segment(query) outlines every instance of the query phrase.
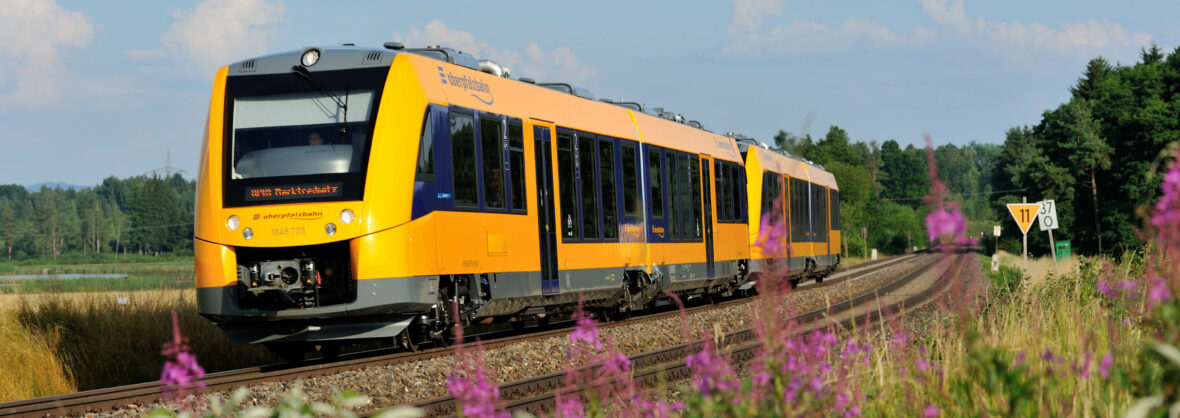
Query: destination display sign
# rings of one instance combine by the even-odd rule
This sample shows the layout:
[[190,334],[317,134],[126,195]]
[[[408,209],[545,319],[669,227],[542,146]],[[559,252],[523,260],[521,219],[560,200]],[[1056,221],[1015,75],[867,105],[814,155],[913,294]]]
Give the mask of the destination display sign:
[[310,198],[335,197],[342,196],[342,182],[325,182],[321,183],[310,183],[270,186],[248,187],[245,190],[244,201],[249,202],[284,200]]

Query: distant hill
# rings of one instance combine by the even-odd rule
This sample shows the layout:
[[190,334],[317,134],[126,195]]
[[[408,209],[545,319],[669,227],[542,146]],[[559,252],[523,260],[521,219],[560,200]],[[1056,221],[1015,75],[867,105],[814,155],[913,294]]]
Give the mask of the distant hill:
[[62,182],[45,182],[26,186],[26,189],[32,192],[40,191],[43,186],[53,189],[59,189],[63,190],[72,189],[76,191],[87,188],[94,187],[92,186],[74,185]]

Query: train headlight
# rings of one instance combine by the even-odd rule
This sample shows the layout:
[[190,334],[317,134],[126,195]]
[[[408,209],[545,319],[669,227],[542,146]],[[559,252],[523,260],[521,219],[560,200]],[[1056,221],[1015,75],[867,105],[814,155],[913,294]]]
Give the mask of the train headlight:
[[350,224],[355,218],[354,212],[350,209],[344,209],[340,214],[340,219],[342,223],[346,224]]
[[251,228],[247,227],[247,228],[243,229],[242,234],[243,238],[247,240],[251,240],[253,236],[253,232]]
[[329,235],[333,235],[335,234],[337,229],[336,225],[332,223],[328,223],[325,227],[325,232]]
[[240,225],[240,218],[235,215],[231,215],[226,222],[226,227],[231,231],[235,231]]
[[302,65],[306,67],[312,66],[316,64],[320,58],[320,51],[316,49],[311,49],[303,53],[301,60]]

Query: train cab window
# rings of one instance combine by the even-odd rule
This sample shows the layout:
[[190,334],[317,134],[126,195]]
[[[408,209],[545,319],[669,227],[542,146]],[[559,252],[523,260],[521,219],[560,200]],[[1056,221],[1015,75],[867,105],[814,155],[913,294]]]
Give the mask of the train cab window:
[[702,236],[701,226],[702,222],[701,199],[701,186],[699,169],[700,165],[699,157],[693,154],[688,161],[690,168],[689,173],[691,193],[691,202],[690,200],[693,228],[692,226],[693,233],[692,238],[695,240],[700,240]]
[[511,199],[511,208],[513,212],[522,213],[526,213],[526,189],[523,144],[523,130],[520,122],[510,120],[507,127],[508,137],[508,154],[510,175]]
[[636,149],[634,144],[627,142],[623,142],[621,148],[623,199],[624,216],[633,217],[637,214],[639,206],[638,189],[638,180],[636,158]]
[[599,172],[602,192],[603,232],[603,237],[608,240],[614,240],[618,238],[617,198],[617,191],[615,177],[614,141],[608,138],[601,138],[598,144]]
[[420,181],[434,181],[434,157],[433,140],[434,134],[432,113],[429,107],[426,111],[422,124],[422,132],[420,138],[419,149],[416,173],[416,179]]
[[661,169],[662,161],[661,152],[653,147],[648,155],[648,169],[651,199],[651,212],[653,218],[662,218],[664,214],[663,211],[663,174]]
[[459,207],[477,208],[479,204],[474,129],[474,119],[472,115],[451,111],[450,116],[452,151],[454,191],[455,206]]
[[598,193],[595,158],[596,151],[594,135],[578,133],[577,137],[578,145],[580,185],[582,202],[583,241],[600,240],[599,225]]
[[561,225],[563,241],[567,242],[579,240],[579,225],[576,202],[577,194],[575,179],[573,136],[571,132],[558,131],[557,136],[558,172],[558,182],[561,217],[559,221]]
[[839,191],[833,189],[830,193],[830,215],[831,223],[830,230],[840,230],[840,208]]
[[480,117],[480,130],[484,200],[484,206],[488,209],[502,209],[506,207],[505,203],[504,165],[502,161],[503,157],[503,136],[501,120],[493,117]]

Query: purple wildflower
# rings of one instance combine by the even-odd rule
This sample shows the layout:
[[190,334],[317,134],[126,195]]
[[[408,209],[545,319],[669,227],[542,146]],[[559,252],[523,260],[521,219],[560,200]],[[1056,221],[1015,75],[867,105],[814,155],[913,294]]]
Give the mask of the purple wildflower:
[[600,336],[599,331],[596,326],[596,322],[587,314],[578,315],[575,330],[569,336],[571,344],[576,344],[579,342],[583,342],[593,347],[597,350],[602,350],[603,346],[600,340]]
[[713,392],[730,392],[736,388],[733,378],[733,373],[732,369],[724,357],[718,354],[711,340],[706,340],[704,347],[698,352],[687,356],[687,364],[693,375],[693,383],[698,389],[702,395],[709,395]]
[[963,215],[957,208],[945,209],[941,208],[932,212],[925,218],[925,222],[927,229],[928,237],[930,241],[940,238],[945,238],[944,242],[966,243],[966,221]]
[[1026,355],[1024,351],[1020,351],[1016,354],[1016,358],[1012,366],[1013,369],[1018,368],[1026,361]]
[[1088,354],[1083,361],[1083,363],[1079,371],[1079,375],[1084,379],[1088,379],[1090,376],[1091,361],[1092,361],[1091,357]]
[[935,418],[940,416],[940,412],[939,408],[935,405],[932,404],[927,406],[923,410],[923,416],[926,418]]
[[558,417],[569,418],[580,418],[584,417],[584,407],[576,396],[558,396],[557,403],[557,408],[556,412]]
[[1160,302],[1170,299],[1172,295],[1170,290],[1167,286],[1167,283],[1162,279],[1158,279],[1153,281],[1149,290],[1148,291],[1148,297],[1151,307]]
[[509,417],[507,413],[496,414],[495,408],[500,398],[498,386],[489,380],[485,374],[483,364],[477,357],[471,356],[462,360],[462,365],[447,378],[447,388],[451,395],[456,397],[462,405],[462,412],[464,416],[473,417]]
[[163,393],[165,397],[177,399],[187,396],[190,390],[204,388],[205,384],[201,379],[205,374],[204,370],[190,352],[186,337],[181,336],[177,311],[172,309],[172,317],[173,337],[171,341],[164,344],[162,352],[166,359],[160,379]]
[[621,374],[630,371],[631,367],[631,361],[626,355],[617,352],[609,356],[602,369],[605,373],[612,374]]
[[1097,280],[1097,286],[1100,291],[1108,298],[1114,299],[1118,296],[1112,288],[1109,283],[1102,279]]
[[916,362],[916,366],[919,371],[923,373],[929,371],[931,367],[929,362],[923,358],[919,358]]
[[1099,369],[1098,374],[1104,379],[1108,379],[1110,375],[1110,369],[1113,364],[1113,357],[1112,353],[1107,352],[1103,357],[1099,365]]

